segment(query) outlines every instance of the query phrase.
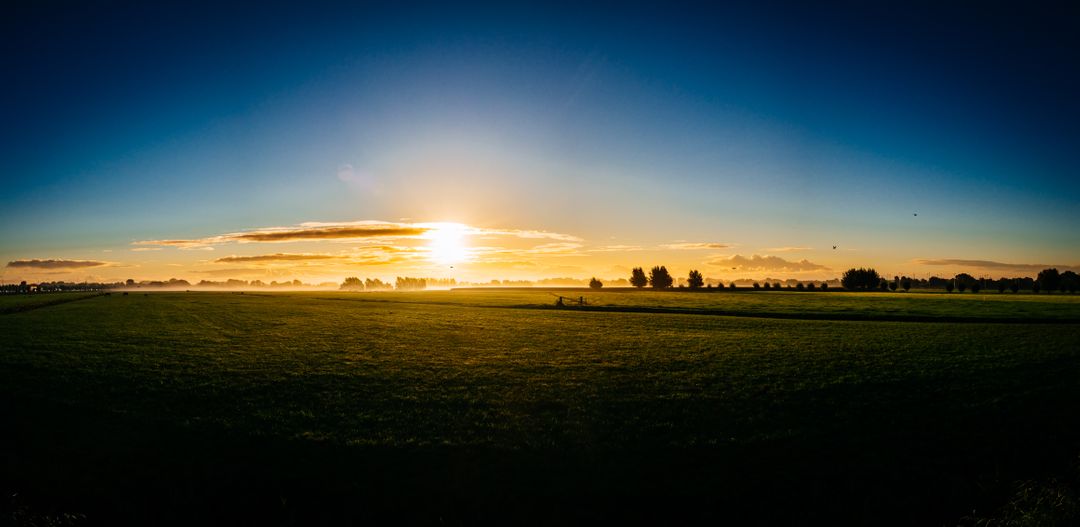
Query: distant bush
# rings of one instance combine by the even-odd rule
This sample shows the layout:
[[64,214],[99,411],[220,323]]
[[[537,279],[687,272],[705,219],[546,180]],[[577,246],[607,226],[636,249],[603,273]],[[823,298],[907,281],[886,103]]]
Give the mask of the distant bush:
[[821,285],[821,290],[824,291],[828,290],[829,286],[828,283],[824,283],[824,281]]
[[347,277],[338,289],[345,291],[364,291],[364,283],[357,277]]
[[691,289],[697,289],[701,288],[704,284],[704,280],[702,274],[697,270],[690,270],[688,275],[688,279],[687,284]]
[[773,288],[777,290],[781,289],[781,284],[778,282],[773,284]]
[[1052,292],[1060,287],[1061,283],[1061,276],[1059,272],[1056,268],[1048,268],[1039,272],[1036,281],[1040,288],[1040,289],[1044,289],[1048,292]]
[[815,291],[816,289],[816,285],[812,282],[808,284],[807,285],[807,290],[810,291]]
[[640,289],[645,287],[649,282],[644,270],[640,267],[633,268],[631,277],[629,281],[632,286]]
[[603,283],[599,280],[594,277],[590,279],[589,286],[592,289],[600,289],[603,287]]
[[953,281],[948,281],[945,285],[946,292],[951,293],[954,289],[954,285]]
[[674,284],[674,279],[666,268],[666,266],[654,266],[649,273],[649,285],[655,289],[664,289],[669,288]]
[[883,292],[888,291],[889,285],[889,283],[884,279],[883,278],[879,284],[879,290]]
[[889,289],[894,292],[899,288],[899,284],[897,281],[893,281],[889,283]]
[[1037,280],[1033,282],[1032,287],[1032,292],[1036,294],[1040,291],[1040,284]]
[[800,282],[796,285],[796,289],[799,291],[804,291],[805,289],[804,283]]
[[769,290],[771,287],[771,285],[767,282],[765,282],[763,286],[763,287],[765,290]]
[[906,278],[905,278],[901,280],[901,287],[906,293],[910,290],[912,283],[910,279]]
[[1020,287],[1019,282],[1018,280],[1013,280],[1009,285],[1010,292],[1014,293],[1014,294],[1018,292]]
[[954,280],[956,289],[958,290],[958,292],[962,293],[966,290],[967,286],[968,285],[964,282],[966,281],[958,280]]
[[971,288],[972,294],[977,293],[981,290],[981,286],[982,285],[977,282],[973,284],[972,284]]
[[737,284],[734,282],[733,282],[727,287],[732,290],[738,289],[737,288]]
[[875,270],[870,268],[852,268],[845,272],[841,280],[841,283],[844,289],[853,291],[860,290],[864,291],[871,290],[878,288],[881,281],[881,278]]
[[757,290],[761,288],[761,286],[758,282],[754,282],[752,286],[755,290]]
[[718,289],[723,289],[726,287],[722,284],[724,283],[717,283],[715,287]]
[[1007,285],[1006,281],[1003,278],[1002,280],[998,280],[996,283],[997,291],[998,289],[999,294],[1003,293],[1006,289]]

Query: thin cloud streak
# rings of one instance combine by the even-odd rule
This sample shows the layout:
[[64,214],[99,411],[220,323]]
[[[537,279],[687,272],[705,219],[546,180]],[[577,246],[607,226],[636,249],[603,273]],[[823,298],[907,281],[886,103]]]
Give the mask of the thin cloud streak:
[[1080,265],[1057,265],[1041,264],[1011,263],[983,260],[956,259],[916,259],[912,262],[919,265],[940,266],[952,266],[971,267],[985,269],[1000,269],[1034,271],[1038,271],[1049,268],[1056,268],[1064,270],[1076,269],[1080,268]]
[[734,247],[733,245],[729,244],[713,242],[683,242],[681,243],[676,243],[661,245],[660,248],[671,250],[709,250],[726,249]]
[[419,238],[431,232],[450,228],[459,229],[462,235],[474,236],[511,237],[527,239],[547,239],[566,242],[581,242],[581,238],[565,234],[538,230],[492,229],[453,224],[431,223],[397,223],[368,220],[364,221],[335,223],[307,222],[291,227],[270,227],[194,239],[167,239],[136,241],[132,245],[175,247],[182,249],[203,249],[207,247],[229,243],[273,243],[307,241],[380,239],[385,240]]
[[61,269],[77,269],[106,266],[108,262],[88,260],[75,260],[53,259],[42,260],[40,259],[31,259],[29,260],[17,260],[8,262],[6,267],[11,268],[34,269],[44,269],[48,270]]
[[302,254],[276,253],[275,254],[248,256],[230,256],[216,259],[214,263],[234,263],[247,262],[251,263],[270,262],[288,262],[301,261],[324,260],[340,259],[344,256],[324,254]]

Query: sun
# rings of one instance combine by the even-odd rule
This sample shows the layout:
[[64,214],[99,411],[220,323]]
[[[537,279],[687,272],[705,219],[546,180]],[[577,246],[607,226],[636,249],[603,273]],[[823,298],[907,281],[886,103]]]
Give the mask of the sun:
[[452,265],[466,260],[468,256],[465,243],[466,226],[453,223],[441,223],[435,224],[433,229],[427,232],[424,237],[429,240],[427,246],[430,252],[430,257],[433,262],[445,265]]

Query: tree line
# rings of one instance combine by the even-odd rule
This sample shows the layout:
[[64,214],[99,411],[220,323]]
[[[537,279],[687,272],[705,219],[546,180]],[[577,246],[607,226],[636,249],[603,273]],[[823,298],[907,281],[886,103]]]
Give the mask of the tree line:
[[976,278],[966,273],[961,273],[951,278],[931,277],[927,279],[916,279],[904,276],[894,276],[892,280],[882,277],[873,268],[852,268],[844,273],[841,283],[845,290],[856,291],[908,291],[913,288],[932,289],[942,289],[949,293],[956,291],[962,293],[969,290],[973,293],[994,290],[1002,294],[1007,290],[1015,293],[1021,290],[1028,290],[1034,293],[1055,291],[1075,293],[1080,286],[1080,275],[1070,270],[1062,273],[1055,268],[1043,269],[1035,278],[1025,277],[992,279],[988,278]]

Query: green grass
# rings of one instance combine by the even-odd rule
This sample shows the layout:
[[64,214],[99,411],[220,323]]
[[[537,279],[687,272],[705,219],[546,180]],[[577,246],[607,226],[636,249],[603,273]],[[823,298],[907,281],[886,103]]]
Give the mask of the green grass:
[[736,291],[667,292],[622,290],[610,291],[577,290],[551,291],[510,290],[462,290],[403,293],[310,294],[320,297],[369,301],[385,300],[477,306],[553,306],[556,294],[575,299],[584,296],[589,305],[602,309],[619,310],[650,309],[741,316],[850,319],[855,320],[932,320],[936,319],[1002,321],[1057,321],[1080,322],[1080,295],[1056,294],[1046,295],[982,293],[978,294],[807,292],[784,291],[756,291],[744,288]]
[[[1080,396],[1079,304],[1073,297],[755,292],[703,294],[632,292],[583,293],[605,312],[549,308],[555,299],[543,291],[452,291],[399,294],[296,293],[292,294],[179,293],[99,297],[0,316],[0,406],[15,432],[0,442],[6,465],[0,484],[29,497],[34,508],[81,514],[99,523],[227,523],[238,518],[282,524],[363,521],[389,514],[402,521],[566,523],[649,518],[737,519],[741,523],[954,523],[974,509],[991,511],[1008,503],[1016,481],[1050,478],[1080,452],[1080,428],[1074,415]],[[970,320],[951,323],[871,320],[907,316]],[[684,313],[635,312],[654,307],[688,310]],[[849,316],[854,320],[816,320],[820,314]],[[1043,323],[1001,323],[1024,316]],[[701,316],[708,311],[747,316]]]
[[90,298],[99,294],[99,293],[70,292],[68,293],[32,294],[22,294],[0,295],[0,314],[19,312]]

